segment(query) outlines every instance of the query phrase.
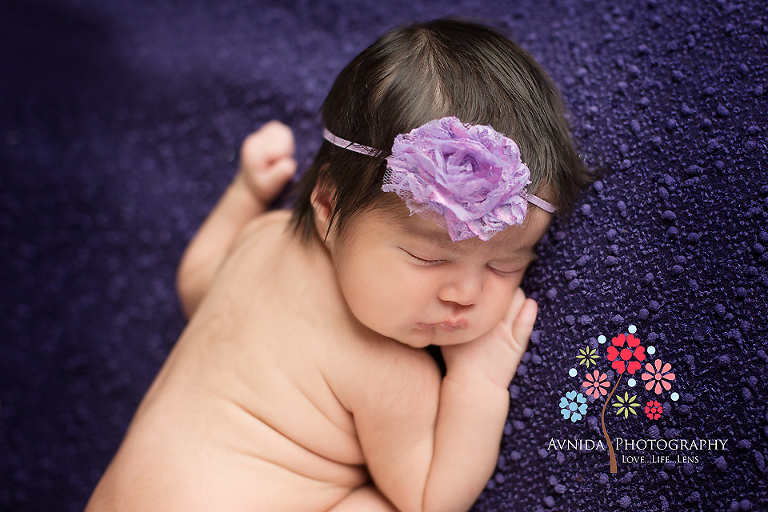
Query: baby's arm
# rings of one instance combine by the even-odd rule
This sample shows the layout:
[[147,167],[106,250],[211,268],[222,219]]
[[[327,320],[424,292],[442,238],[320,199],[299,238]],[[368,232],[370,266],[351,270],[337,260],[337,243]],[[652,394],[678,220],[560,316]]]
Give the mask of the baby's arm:
[[242,145],[240,153],[240,167],[234,179],[193,238],[184,253],[177,274],[177,288],[185,315],[190,318],[207,291],[220,266],[231,249],[244,226],[255,217],[263,213],[295,172],[296,164],[292,157],[294,150],[294,140],[290,128],[276,121],[271,121],[247,137]]
[[[402,512],[423,511],[467,511],[480,494],[495,468],[501,438],[509,407],[508,387],[527,345],[537,312],[536,303],[518,290],[507,315],[497,327],[477,340],[464,344],[442,348],[448,372],[433,392],[435,378],[425,375],[415,383],[407,376],[401,386],[402,397],[382,398],[368,396],[368,404],[360,402],[361,410],[353,410],[356,425],[368,466],[374,481],[383,494]],[[429,396],[439,392],[439,404],[430,402]],[[427,388],[413,393],[418,385]]]
[[[537,302],[526,298],[519,288],[506,316],[494,330],[473,342],[441,348],[448,369],[441,387],[440,405],[435,434],[435,451],[423,503],[433,505],[430,510],[451,510],[452,503],[456,510],[468,510],[491,477],[497,462],[499,447],[509,408],[509,386],[527,346],[537,314]],[[448,497],[452,488],[464,491],[464,496]]]

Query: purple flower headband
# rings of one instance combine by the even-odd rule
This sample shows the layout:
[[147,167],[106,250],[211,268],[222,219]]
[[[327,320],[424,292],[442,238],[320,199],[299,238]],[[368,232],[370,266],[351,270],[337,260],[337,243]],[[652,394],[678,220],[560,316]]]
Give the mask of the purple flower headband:
[[[453,241],[465,240],[477,236],[484,242],[510,225],[523,224],[529,202],[551,213],[555,211],[554,206],[541,198],[527,193],[525,188],[530,182],[529,168],[521,161],[519,148],[513,140],[497,132],[491,126],[463,124],[457,117],[445,117],[427,123],[407,133],[396,136],[387,164],[382,191],[395,193],[404,200],[411,212],[432,218],[444,225]],[[335,136],[326,129],[323,137],[336,146],[366,155],[378,157],[383,151],[350,142]]]

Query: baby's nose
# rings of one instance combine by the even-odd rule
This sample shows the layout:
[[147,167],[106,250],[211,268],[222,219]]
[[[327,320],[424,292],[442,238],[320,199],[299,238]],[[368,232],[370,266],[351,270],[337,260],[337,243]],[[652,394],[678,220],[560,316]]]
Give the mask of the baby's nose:
[[482,290],[482,280],[480,276],[472,274],[470,275],[463,275],[456,279],[444,284],[439,291],[438,296],[443,302],[452,302],[463,306],[467,306],[475,304],[479,301]]

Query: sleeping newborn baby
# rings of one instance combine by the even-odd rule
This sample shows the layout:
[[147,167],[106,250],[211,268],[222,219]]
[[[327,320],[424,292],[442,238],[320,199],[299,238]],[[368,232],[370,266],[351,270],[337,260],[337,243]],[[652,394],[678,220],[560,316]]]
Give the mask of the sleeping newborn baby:
[[[181,300],[190,320],[136,412],[120,448],[93,493],[86,511],[242,510],[287,511],[467,511],[493,473],[509,405],[508,387],[529,340],[538,306],[518,287],[556,208],[568,208],[584,172],[572,145],[556,90],[537,63],[516,44],[487,27],[460,21],[441,20],[392,30],[359,55],[340,73],[324,105],[325,142],[301,181],[293,211],[264,211],[295,172],[293,135],[287,126],[271,121],[243,142],[240,170],[185,252],[177,277]],[[439,346],[447,369],[444,377],[424,347]]]

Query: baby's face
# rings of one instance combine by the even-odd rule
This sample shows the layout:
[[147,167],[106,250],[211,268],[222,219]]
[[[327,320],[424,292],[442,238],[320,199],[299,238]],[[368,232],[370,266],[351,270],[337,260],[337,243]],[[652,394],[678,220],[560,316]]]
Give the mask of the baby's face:
[[418,215],[409,216],[403,203],[404,214],[394,214],[382,209],[365,213],[352,221],[347,234],[340,243],[333,244],[331,252],[337,271],[340,287],[350,309],[359,321],[374,331],[414,347],[424,347],[430,344],[449,345],[471,341],[493,328],[504,316],[528,265],[535,257],[533,248],[549,227],[551,215],[532,206],[523,225],[509,227],[485,242],[477,238],[456,242],[451,241],[446,229]]

